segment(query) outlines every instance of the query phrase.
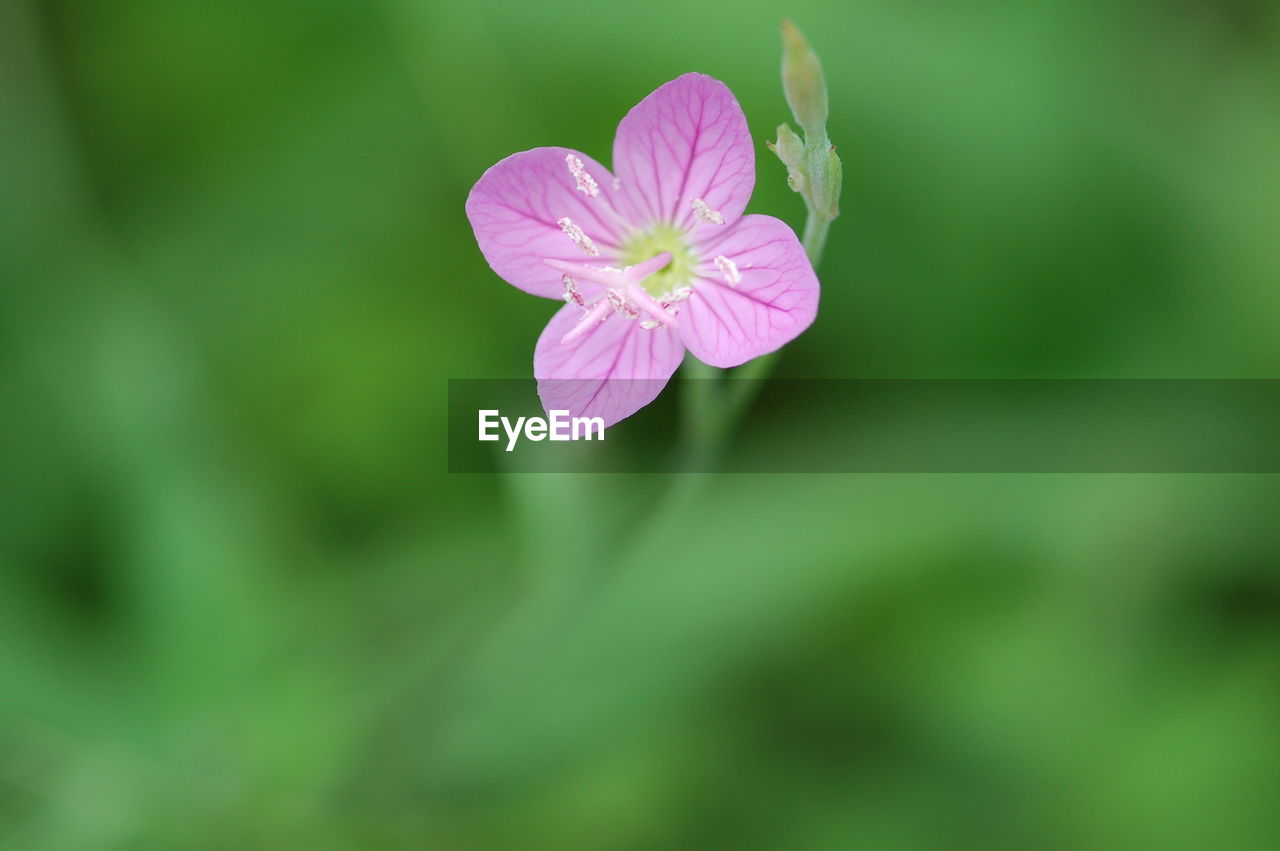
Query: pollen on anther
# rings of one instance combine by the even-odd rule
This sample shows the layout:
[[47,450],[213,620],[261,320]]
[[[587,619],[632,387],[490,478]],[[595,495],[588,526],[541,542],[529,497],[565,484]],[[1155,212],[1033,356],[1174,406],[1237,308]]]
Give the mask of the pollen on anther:
[[737,266],[732,260],[723,255],[718,255],[713,259],[716,265],[723,275],[727,283],[732,286],[739,284],[741,280],[741,275]]
[[606,293],[606,297],[616,310],[626,318],[633,320],[638,318],[639,312],[637,308],[628,301],[623,293],[616,289],[609,289]]
[[580,248],[589,256],[597,256],[599,251],[590,238],[584,233],[582,229],[568,218],[560,218],[557,223],[564,233]]
[[577,288],[576,281],[572,276],[566,274],[562,276],[562,282],[565,288],[564,299],[567,303],[573,303],[586,310],[585,301]]
[[591,197],[597,197],[599,193],[599,188],[597,183],[591,175],[585,171],[584,165],[580,158],[571,153],[566,155],[565,160],[571,174],[575,178],[578,190]]
[[726,222],[723,216],[720,212],[710,208],[706,201],[700,198],[694,198],[691,203],[697,217],[713,224],[722,225]]
[[658,299],[664,306],[685,300],[691,296],[693,292],[692,287],[686,286],[681,286],[664,295]]

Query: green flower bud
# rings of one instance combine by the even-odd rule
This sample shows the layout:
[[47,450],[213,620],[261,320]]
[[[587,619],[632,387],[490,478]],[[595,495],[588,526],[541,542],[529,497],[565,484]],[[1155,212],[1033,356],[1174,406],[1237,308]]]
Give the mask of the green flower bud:
[[788,186],[804,197],[809,216],[806,234],[815,233],[813,239],[806,235],[806,249],[813,256],[819,255],[827,224],[838,215],[843,168],[827,134],[828,98],[825,82],[818,57],[796,27],[787,19],[782,24],[783,53],[782,72],[784,94],[803,132],[803,138],[786,124],[779,125],[777,141],[768,145],[788,169]]
[[809,137],[825,135],[825,127],[828,114],[828,99],[826,86],[819,59],[803,36],[790,20],[784,20],[782,24],[783,51],[782,76],[785,96],[794,116]]

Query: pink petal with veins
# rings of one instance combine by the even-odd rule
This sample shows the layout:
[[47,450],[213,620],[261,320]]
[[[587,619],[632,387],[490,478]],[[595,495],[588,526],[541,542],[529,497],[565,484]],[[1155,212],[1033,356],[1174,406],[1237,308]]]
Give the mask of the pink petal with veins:
[[568,410],[572,416],[603,417],[606,428],[629,416],[655,399],[683,359],[685,350],[676,332],[666,326],[650,329],[640,328],[640,323],[613,311],[592,329],[567,343],[560,342],[584,318],[583,310],[575,305],[567,305],[558,311],[545,328],[536,345],[534,357],[534,373],[538,381],[538,392],[546,410]]
[[[690,351],[703,362],[716,367],[729,368],[780,348],[807,328],[815,318],[819,297],[819,282],[794,232],[780,220],[764,215],[747,215],[718,237],[710,234],[697,247],[703,258],[693,292],[679,313],[681,337]],[[732,284],[725,264],[713,261],[720,256],[732,262],[738,282]]]
[[[614,144],[613,165],[641,226],[665,222],[695,233],[728,227],[741,215],[751,194],[755,175],[754,149],[743,111],[729,89],[721,82],[704,74],[688,73],[660,87],[633,108],[620,122]],[[711,215],[697,215],[694,200],[702,202]],[[725,224],[710,223],[717,213]]]
[[[618,198],[610,172],[586,155],[561,147],[544,147],[513,154],[487,170],[473,188],[466,202],[466,211],[482,253],[493,270],[507,282],[534,295],[560,299],[564,293],[562,274],[545,264],[546,259],[618,265],[618,244],[629,227],[612,212]],[[567,157],[577,157],[584,172],[592,178],[597,193],[594,197],[581,190]],[[598,295],[600,291],[595,284],[580,283],[579,289],[585,297]],[[589,242],[576,243],[565,231],[576,226]],[[560,223],[567,218],[569,226]]]

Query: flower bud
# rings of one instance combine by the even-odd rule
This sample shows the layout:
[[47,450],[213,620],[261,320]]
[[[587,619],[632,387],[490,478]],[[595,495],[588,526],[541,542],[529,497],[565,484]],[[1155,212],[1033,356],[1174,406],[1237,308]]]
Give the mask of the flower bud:
[[803,36],[790,20],[784,20],[782,24],[783,51],[782,76],[784,91],[788,103],[797,121],[808,136],[820,136],[825,134],[825,127],[828,114],[828,99],[826,86],[819,59]]

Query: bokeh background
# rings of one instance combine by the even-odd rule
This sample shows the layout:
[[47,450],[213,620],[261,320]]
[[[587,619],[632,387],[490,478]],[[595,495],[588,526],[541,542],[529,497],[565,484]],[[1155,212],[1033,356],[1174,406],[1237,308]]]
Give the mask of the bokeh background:
[[802,205],[762,145],[787,112],[778,81],[778,20],[792,15],[824,57],[832,95],[831,134],[845,159],[846,195],[821,268],[825,296],[816,326],[786,350],[778,374],[796,377],[1276,377],[1280,351],[1280,20],[1265,0],[1066,2],[653,0],[647,3],[225,0],[10,0],[0,5],[0,849],[493,849],[806,848],[1271,849],[1280,846],[1280,483],[1268,476],[721,476],[685,488],[667,476],[451,476],[445,472],[446,378],[522,378],[551,305],[507,287],[484,266],[462,212],[466,192],[485,168],[516,149],[564,143],[606,160],[617,119],[655,86],[691,69],[721,77],[739,96],[760,146],[755,209],[802,225]]

